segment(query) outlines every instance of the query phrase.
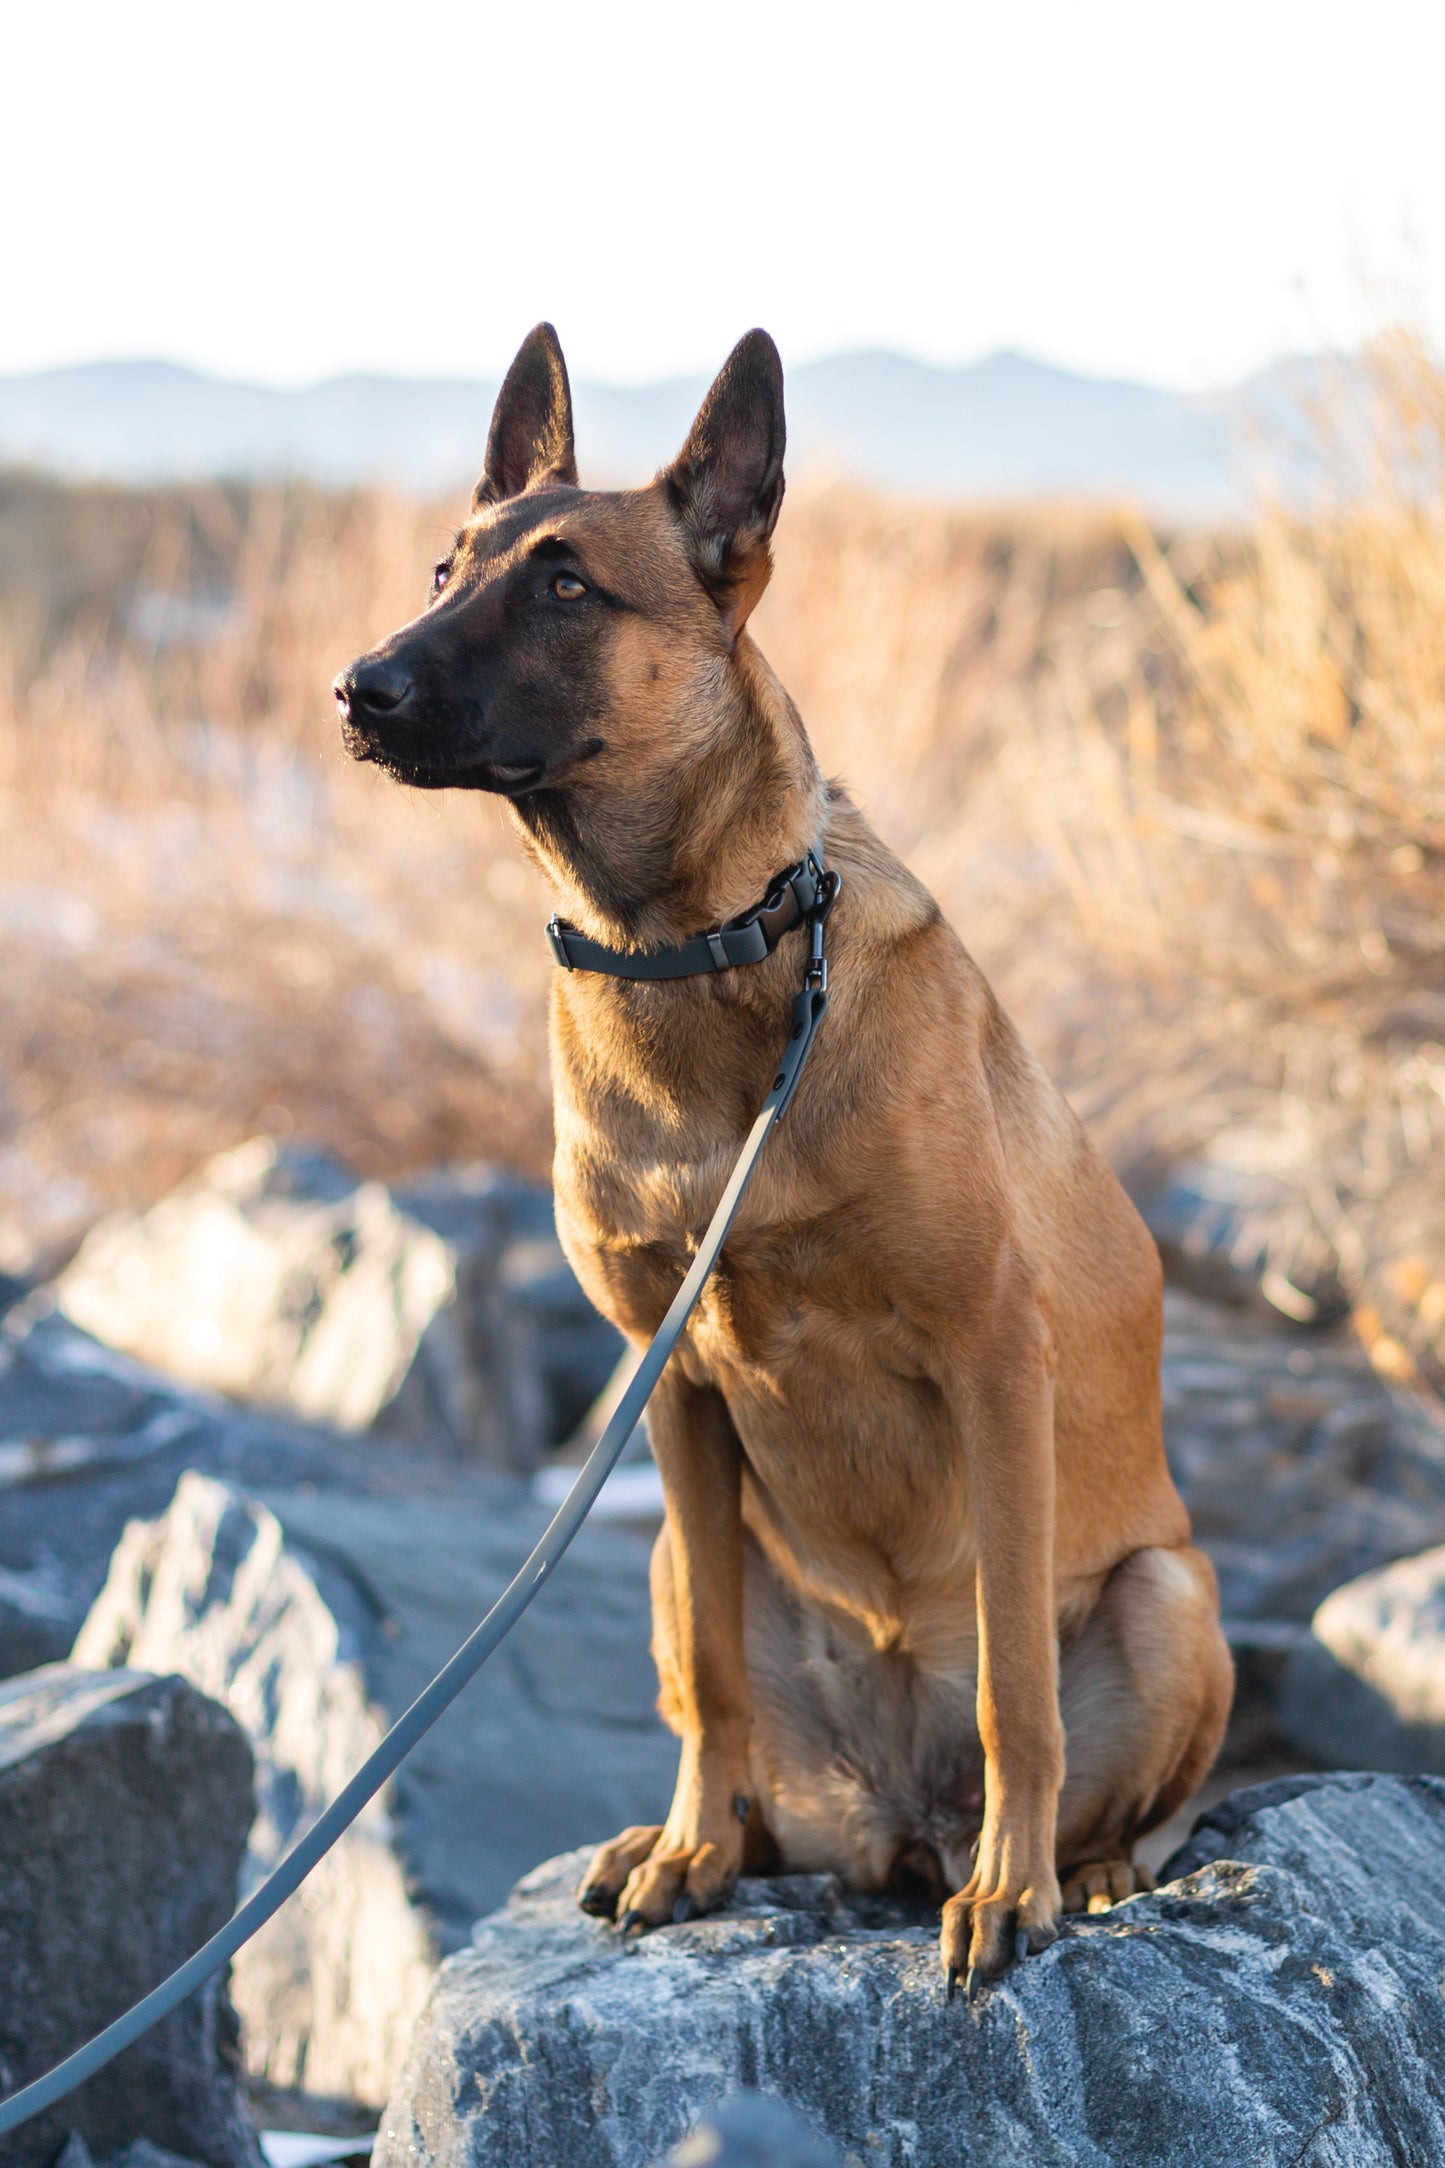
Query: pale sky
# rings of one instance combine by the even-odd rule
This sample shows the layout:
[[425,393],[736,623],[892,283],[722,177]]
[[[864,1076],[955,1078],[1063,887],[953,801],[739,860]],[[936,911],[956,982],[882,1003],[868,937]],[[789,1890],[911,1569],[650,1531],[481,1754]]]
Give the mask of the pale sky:
[[750,323],[767,325],[792,363],[854,346],[888,346],[945,364],[1011,345],[1071,367],[1194,387],[1221,384],[1286,351],[1355,340],[1377,309],[1360,277],[1409,289],[1439,337],[1445,330],[1445,9],[1439,0],[978,0],[751,4],[414,2],[73,0],[7,9],[0,44],[7,93],[0,143],[0,373],[101,356],[164,355],[226,374],[294,384],[349,370],[494,377],[536,318],[556,321],[575,376],[625,382],[711,368]]

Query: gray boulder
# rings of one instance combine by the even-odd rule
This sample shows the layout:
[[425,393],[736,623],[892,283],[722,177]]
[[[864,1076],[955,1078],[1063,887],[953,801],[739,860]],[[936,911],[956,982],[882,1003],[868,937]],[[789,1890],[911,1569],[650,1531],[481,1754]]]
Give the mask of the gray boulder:
[[356,1179],[324,1154],[258,1138],[216,1158],[147,1213],[118,1213],[98,1223],[55,1284],[63,1312],[96,1338],[186,1382],[351,1432],[373,1429],[452,1447],[496,1467],[525,1471],[568,1430],[606,1378],[620,1343],[582,1297],[556,1241],[548,1195],[491,1168],[454,1169],[400,1192]]
[[[236,1959],[234,1994],[244,2021],[247,2067],[272,2083],[377,2102],[385,2098],[438,1952],[458,1946],[539,1855],[654,1815],[669,1795],[677,1749],[655,1715],[644,1538],[628,1526],[585,1528],[555,1579],[464,1699],[416,1749],[393,1786],[318,1869],[302,1894]],[[359,1766],[389,1724],[459,1646],[539,1536],[546,1514],[517,1488],[491,1483],[434,1501],[295,1490],[258,1497],[192,1472],[160,1518],[128,1527],[76,1647],[77,1661],[174,1669],[226,1704],[246,1731],[257,1758],[259,1808],[246,1865],[248,1887],[265,1874]]]
[[[220,1927],[233,1910],[252,1805],[250,1753],[240,1729],[224,1711],[181,1680],[110,1671],[97,1676],[55,1664],[0,1686],[0,2082],[7,2093],[41,2075],[144,1994]],[[261,2168],[235,2073],[236,2021],[221,1978],[214,1978],[180,2009],[67,2099],[0,2143],[3,2168],[46,2168],[73,2131],[99,2156],[142,2137],[212,2168]]]
[[1164,1428],[1170,1466],[1193,1519],[1196,1538],[1215,1564],[1227,1623],[1253,1630],[1239,1639],[1259,1642],[1259,1626],[1307,1628],[1320,1602],[1342,1583],[1397,1558],[1445,1542],[1445,1439],[1417,1402],[1392,1392],[1371,1368],[1367,1355],[1351,1332],[1302,1332],[1172,1290],[1166,1294],[1163,1372]]
[[1216,1141],[1212,1156],[1136,1170],[1128,1180],[1129,1191],[1160,1251],[1167,1279],[1175,1286],[1215,1302],[1276,1314],[1297,1323],[1339,1322],[1349,1311],[1349,1303],[1340,1286],[1337,1253],[1313,1231],[1280,1258],[1282,1223],[1289,1217],[1291,1182],[1258,1162],[1259,1132],[1226,1130]]
[[[195,2164],[143,2137],[132,2141],[98,2164],[98,2168],[197,2168]],[[97,2168],[93,2155],[80,2134],[72,2130],[64,2148],[54,2164],[54,2168]]]
[[1333,1592],[1314,1614],[1311,1635],[1293,1652],[1285,1671],[1280,1708],[1280,1727],[1297,1746],[1320,1759],[1383,1770],[1445,1774],[1445,1546],[1364,1575]]
[[1050,1951],[1018,1967],[974,2004],[945,2002],[936,1958],[937,1915],[848,1894],[827,1875],[744,1881],[727,1913],[626,1941],[574,1905],[582,1851],[539,1868],[441,1969],[378,2138],[377,2167],[639,2168],[676,2143],[740,2083],[783,2097],[815,2131],[877,2168],[1157,2168],[1328,2162],[1337,2168],[1445,2159],[1445,2000],[1445,1783],[1360,1776],[1295,1778],[1234,1795],[1205,1816],[1167,1869],[1167,1886],[1098,1917],[1073,1921]]
[[[187,1465],[275,1485],[332,1478],[328,1442],[174,1384],[92,1339],[59,1314],[48,1296],[37,1292],[0,1324],[0,1677],[65,1658],[106,1576],[110,1558],[128,1519],[162,1513]],[[354,1449],[337,1440],[332,1458],[354,1460]]]
[[[160,1521],[131,1523],[115,1552],[108,1579],[75,1644],[72,1661],[93,1671],[114,1665],[176,1672],[229,1709],[251,1740],[257,1766],[257,1809],[245,1855],[244,1894],[262,1881],[378,1744],[386,1726],[368,1693],[364,1658],[375,1609],[346,1573],[289,1543],[275,1514],[210,1477],[190,1471]],[[343,2097],[381,2099],[430,1980],[434,1954],[425,1924],[409,1899],[387,1800],[374,1800],[309,1878],[306,1889],[237,1954],[231,1991],[243,2024],[248,2066],[272,2083]]]

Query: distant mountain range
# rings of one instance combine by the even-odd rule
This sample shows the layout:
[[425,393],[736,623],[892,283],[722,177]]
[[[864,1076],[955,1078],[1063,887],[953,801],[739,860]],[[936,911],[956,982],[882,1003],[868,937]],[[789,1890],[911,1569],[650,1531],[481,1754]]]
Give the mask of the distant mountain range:
[[[788,374],[789,467],[794,476],[830,474],[909,493],[986,502],[1131,500],[1161,517],[1223,519],[1243,511],[1264,456],[1287,478],[1298,469],[1301,407],[1329,363],[1286,362],[1227,393],[1206,397],[1074,374],[1011,351],[945,370],[888,352],[857,352],[799,366]],[[496,386],[486,382],[352,376],[293,391],[222,380],[163,361],[111,361],[0,379],[0,463],[143,483],[208,475],[309,478],[333,485],[378,482],[429,494],[455,494],[476,478]],[[630,389],[576,386],[578,445],[584,479],[601,484],[641,481],[676,450],[706,385],[701,376]]]

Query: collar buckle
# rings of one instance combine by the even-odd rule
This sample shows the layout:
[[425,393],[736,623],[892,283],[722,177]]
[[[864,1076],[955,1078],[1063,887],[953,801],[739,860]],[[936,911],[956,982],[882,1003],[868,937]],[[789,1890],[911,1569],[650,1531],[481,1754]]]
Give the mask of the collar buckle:
[[804,981],[805,987],[814,992],[825,993],[828,985],[828,965],[824,947],[824,927],[841,887],[841,876],[835,869],[824,871],[810,851],[807,863],[815,873],[815,893],[811,907],[805,914],[810,933],[810,955]]

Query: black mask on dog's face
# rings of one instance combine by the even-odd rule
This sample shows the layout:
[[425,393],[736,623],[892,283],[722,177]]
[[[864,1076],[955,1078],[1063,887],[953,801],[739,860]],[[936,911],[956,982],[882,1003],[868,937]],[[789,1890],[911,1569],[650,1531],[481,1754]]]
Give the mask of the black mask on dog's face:
[[534,842],[562,849],[580,819],[616,830],[612,862],[620,863],[622,829],[644,844],[689,777],[745,719],[725,695],[727,663],[771,572],[769,541],[783,497],[782,373],[772,341],[757,331],[743,339],[712,387],[677,459],[642,491],[588,492],[577,486],[568,377],[554,333],[544,324],[525,341],[497,398],[482,476],[467,521],[435,571],[432,597],[424,611],[339,675],[334,686],[347,751],[415,787],[485,790],[508,796]]

